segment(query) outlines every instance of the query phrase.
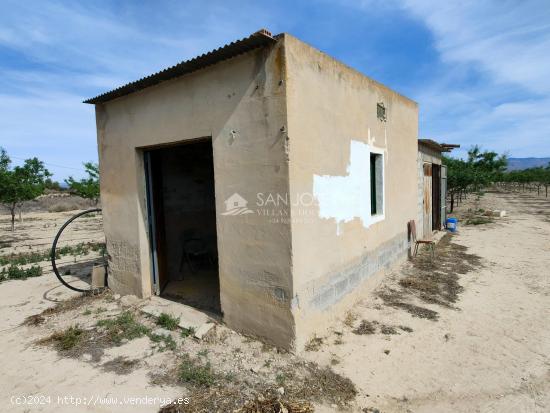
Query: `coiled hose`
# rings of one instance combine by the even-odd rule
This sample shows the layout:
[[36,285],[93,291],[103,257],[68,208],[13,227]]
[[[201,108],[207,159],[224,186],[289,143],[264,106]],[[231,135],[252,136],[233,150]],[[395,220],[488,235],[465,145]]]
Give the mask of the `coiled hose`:
[[[93,208],[81,212],[73,216],[62,225],[54,239],[51,250],[51,262],[54,273],[62,284],[71,290],[83,293],[93,293],[103,289],[102,288],[96,289],[98,288],[83,289],[75,287],[66,282],[60,274],[57,267],[56,262],[56,250],[57,244],[61,235],[67,226],[73,222],[76,219],[86,214],[97,212],[101,212],[101,208]],[[107,271],[107,265],[105,262],[105,286],[107,286],[107,280],[108,276]]]

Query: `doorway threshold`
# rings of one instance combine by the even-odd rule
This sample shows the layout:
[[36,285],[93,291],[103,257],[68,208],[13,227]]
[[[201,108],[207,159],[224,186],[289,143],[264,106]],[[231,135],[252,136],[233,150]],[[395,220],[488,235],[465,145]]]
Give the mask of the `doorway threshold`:
[[190,330],[194,331],[194,337],[200,339],[212,328],[214,327],[215,323],[221,321],[213,315],[181,303],[172,301],[158,296],[154,296],[150,298],[150,303],[141,308],[142,313],[158,318],[162,312],[177,318],[179,318],[178,327],[186,330]]

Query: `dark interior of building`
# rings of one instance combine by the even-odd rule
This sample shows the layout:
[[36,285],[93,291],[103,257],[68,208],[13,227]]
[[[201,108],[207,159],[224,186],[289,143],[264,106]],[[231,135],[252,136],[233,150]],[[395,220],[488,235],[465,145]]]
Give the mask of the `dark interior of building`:
[[217,242],[214,185],[213,153],[211,139],[202,139],[179,145],[160,148],[149,151],[150,166],[148,171],[150,192],[149,201],[154,212],[154,226],[152,230],[156,239],[154,248],[157,254],[159,291],[162,297],[179,301],[197,308],[216,313],[220,312]]

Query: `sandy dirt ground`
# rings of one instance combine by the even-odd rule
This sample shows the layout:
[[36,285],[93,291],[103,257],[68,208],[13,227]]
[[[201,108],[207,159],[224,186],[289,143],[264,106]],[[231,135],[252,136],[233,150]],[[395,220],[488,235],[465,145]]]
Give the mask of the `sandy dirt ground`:
[[436,322],[412,316],[404,311],[385,306],[379,298],[366,297],[356,309],[358,319],[374,320],[392,325],[405,325],[413,329],[413,333],[394,335],[355,335],[342,326],[344,345],[324,347],[314,359],[321,363],[333,358],[340,361],[334,369],[352,379],[362,391],[358,397],[359,404],[386,412],[550,412],[550,263],[550,201],[530,195],[506,194],[487,194],[477,203],[474,197],[460,208],[507,210],[507,217],[485,225],[459,227],[459,233],[453,240],[481,258],[481,267],[460,276],[459,282],[464,289],[452,309],[435,305],[427,306],[440,314]]
[[[190,397],[189,411],[200,411],[199,399],[203,406],[226,390],[225,398],[250,399],[261,389],[272,388],[294,398],[300,396],[310,401],[317,411],[402,412],[550,412],[550,329],[550,201],[528,194],[489,193],[482,197],[471,196],[458,210],[461,221],[457,235],[443,238],[436,248],[435,262],[424,251],[414,263],[407,263],[387,276],[377,290],[364,296],[342,320],[332,326],[329,333],[312,339],[307,350],[298,355],[290,355],[238,334],[219,324],[203,342],[184,336],[178,331],[159,330],[154,321],[140,314],[138,308],[147,302],[115,297],[110,294],[77,301],[71,306],[64,305],[74,294],[59,284],[51,272],[40,277],[0,282],[0,349],[0,411],[94,411],[158,411],[159,402],[178,397]],[[108,346],[96,337],[102,332],[96,326],[99,320],[115,320],[126,311],[133,312],[140,323],[154,333]],[[173,372],[184,354],[213,369],[219,382],[210,389],[176,380]],[[61,351],[49,342],[38,344],[56,331],[63,331],[78,324],[95,347],[83,343],[77,352]],[[461,225],[473,215],[483,216],[485,210],[507,210],[507,216],[478,225]],[[152,338],[164,334],[171,336],[176,345],[170,348]],[[27,231],[32,237],[45,238],[54,230],[46,228],[42,235]],[[42,313],[34,324],[23,324],[28,317]],[[153,404],[130,398],[159,397]],[[355,386],[357,393],[348,404],[350,386]],[[37,395],[28,405],[21,396]]]

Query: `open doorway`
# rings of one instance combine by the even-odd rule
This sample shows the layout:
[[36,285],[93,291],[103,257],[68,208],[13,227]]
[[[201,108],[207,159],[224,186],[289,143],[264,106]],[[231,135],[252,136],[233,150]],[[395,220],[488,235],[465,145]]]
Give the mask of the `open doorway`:
[[144,152],[147,184],[147,195],[149,228],[153,266],[153,287],[156,294],[211,312],[221,313],[220,301],[214,185],[214,175],[212,143],[210,137],[180,144],[151,149]]
[[423,166],[423,232],[423,236],[428,237],[432,232],[433,227],[432,226],[432,163],[424,163]]
[[441,218],[441,165],[433,164],[432,167],[432,230],[437,231],[441,230],[442,225]]

